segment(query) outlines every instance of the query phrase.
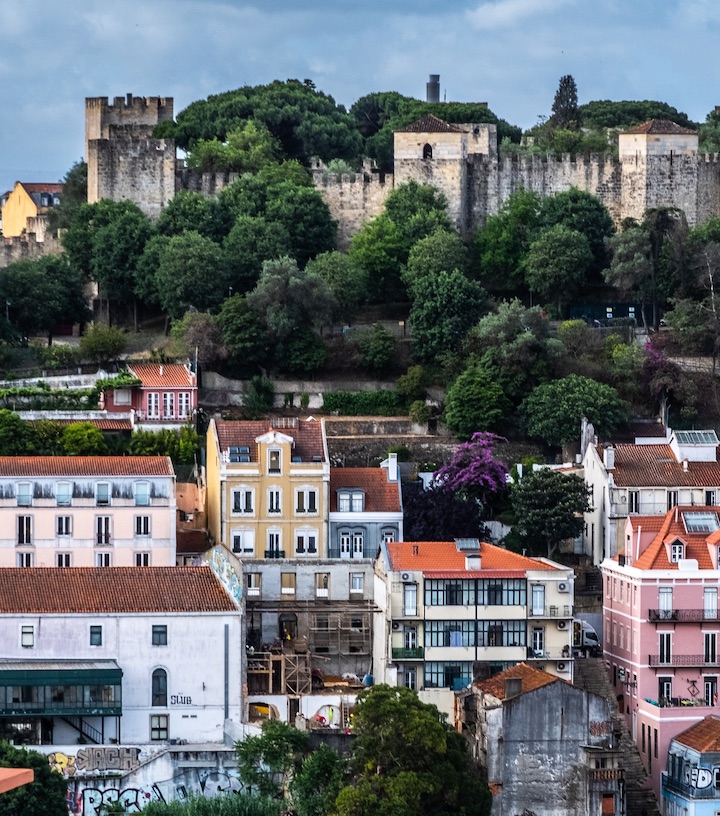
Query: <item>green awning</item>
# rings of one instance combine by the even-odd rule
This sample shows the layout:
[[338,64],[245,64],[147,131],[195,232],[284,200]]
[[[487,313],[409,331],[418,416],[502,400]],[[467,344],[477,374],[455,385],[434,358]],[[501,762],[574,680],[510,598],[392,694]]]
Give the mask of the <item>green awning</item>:
[[121,685],[123,673],[115,661],[84,661],[74,660],[58,661],[0,660],[0,686],[90,685]]

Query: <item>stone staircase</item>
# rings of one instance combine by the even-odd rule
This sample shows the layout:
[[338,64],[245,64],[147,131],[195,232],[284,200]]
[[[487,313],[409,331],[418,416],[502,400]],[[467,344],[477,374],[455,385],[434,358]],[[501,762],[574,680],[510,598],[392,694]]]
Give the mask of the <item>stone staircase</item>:
[[575,659],[574,668],[574,684],[580,688],[605,697],[611,705],[614,732],[620,733],[620,747],[626,782],[626,813],[630,816],[660,816],[659,808],[638,751],[624,717],[619,711],[615,692],[608,677],[604,660],[600,658]]

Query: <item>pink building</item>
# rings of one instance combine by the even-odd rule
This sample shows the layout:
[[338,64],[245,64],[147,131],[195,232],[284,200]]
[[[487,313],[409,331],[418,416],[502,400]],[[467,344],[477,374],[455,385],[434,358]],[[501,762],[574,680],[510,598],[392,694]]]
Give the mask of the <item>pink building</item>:
[[101,407],[111,413],[127,413],[134,412],[136,425],[150,427],[176,427],[190,421],[197,406],[197,377],[187,366],[179,364],[133,363],[127,365],[128,373],[140,381],[139,385],[109,388],[104,391]]
[[707,716],[720,713],[718,698],[720,619],[718,613],[720,507],[702,506],[676,506],[663,516],[628,516],[620,554],[603,562],[604,596],[603,604],[605,658],[619,701],[659,799],[661,774],[665,769],[671,739]]

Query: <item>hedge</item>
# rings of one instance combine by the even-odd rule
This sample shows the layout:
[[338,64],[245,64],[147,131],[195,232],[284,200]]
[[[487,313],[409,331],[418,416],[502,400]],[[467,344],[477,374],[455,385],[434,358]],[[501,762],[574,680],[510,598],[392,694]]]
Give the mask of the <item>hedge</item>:
[[335,412],[341,415],[354,416],[368,415],[373,416],[393,416],[405,414],[404,407],[395,392],[382,390],[384,391],[364,391],[356,392],[338,391],[323,394],[324,409],[329,413]]

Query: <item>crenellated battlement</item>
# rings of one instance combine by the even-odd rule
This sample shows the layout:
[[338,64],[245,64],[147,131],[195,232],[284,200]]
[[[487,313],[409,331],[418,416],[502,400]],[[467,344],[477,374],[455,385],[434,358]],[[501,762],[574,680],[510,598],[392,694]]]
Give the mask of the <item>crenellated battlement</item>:
[[17,261],[24,260],[36,260],[44,255],[53,254],[59,254],[64,250],[59,240],[46,232],[43,240],[37,240],[36,233],[27,233],[21,236],[15,236],[11,238],[0,238],[0,268],[4,268]]

